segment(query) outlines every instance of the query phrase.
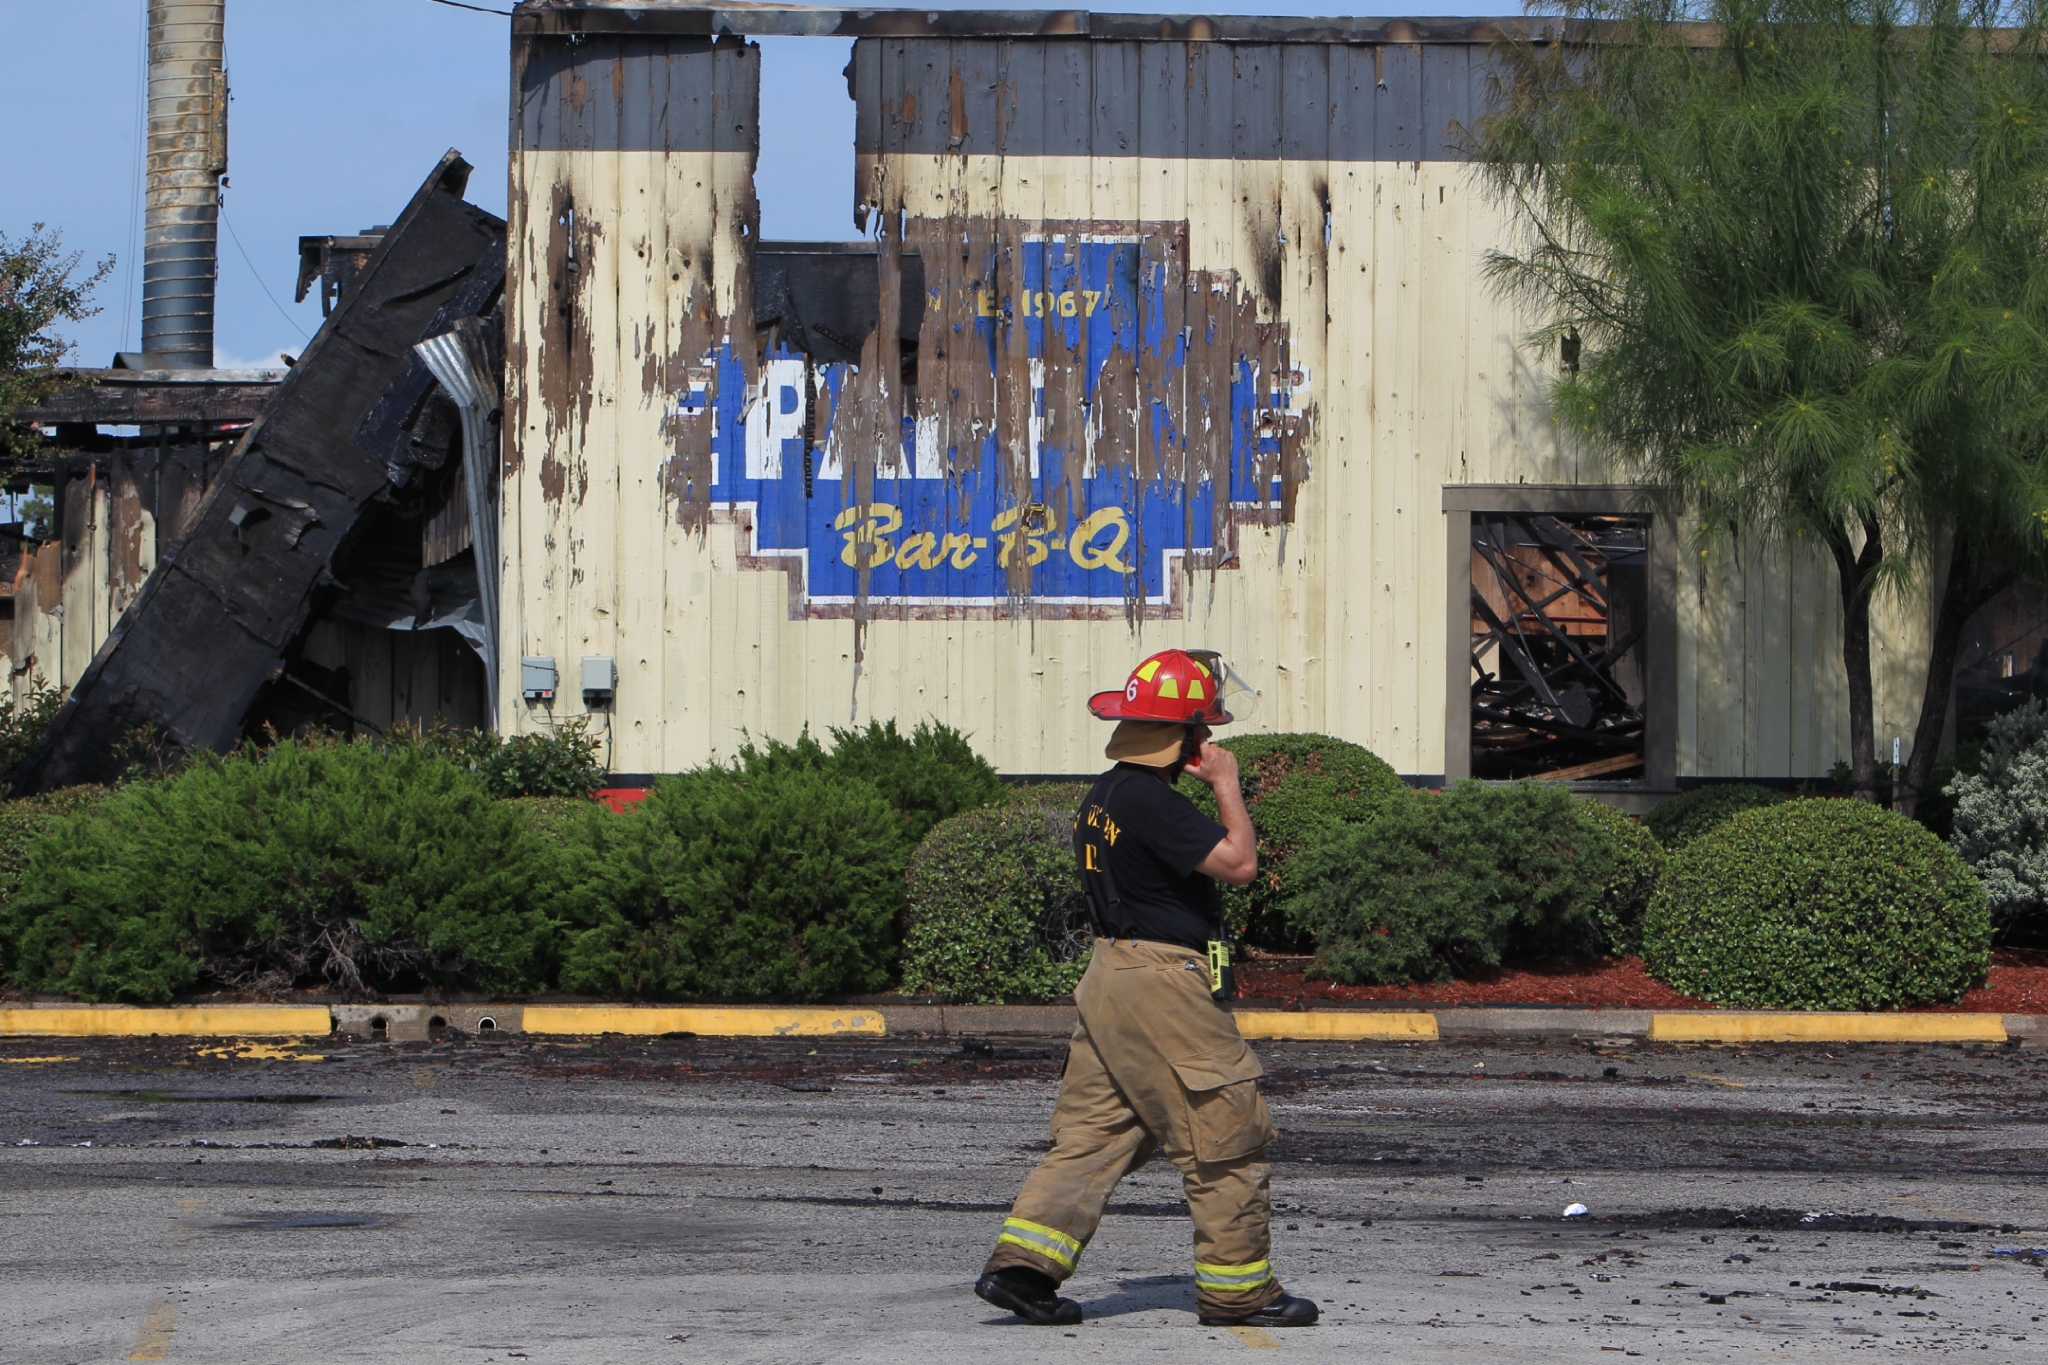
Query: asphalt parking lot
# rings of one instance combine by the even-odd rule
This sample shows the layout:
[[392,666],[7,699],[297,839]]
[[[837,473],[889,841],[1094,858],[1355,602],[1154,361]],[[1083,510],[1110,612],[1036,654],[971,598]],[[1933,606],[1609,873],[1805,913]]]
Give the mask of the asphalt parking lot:
[[456,1039],[235,1048],[173,1040],[0,1041],[0,1362],[785,1362],[1215,1360],[1250,1349],[1330,1361],[1844,1360],[1906,1351],[2012,1362],[2048,1353],[2048,1232],[2048,1050],[2008,1048],[1684,1048],[1625,1042],[1262,1046],[1276,1119],[1276,1262],[1289,1288],[1323,1303],[1324,1325],[1297,1334],[1198,1327],[1191,1309],[1188,1231],[1171,1171],[1149,1168],[1125,1183],[1072,1288],[1089,1318],[1072,1332],[1011,1324],[967,1292],[1014,1188],[1042,1148],[1062,1049],[1038,1040],[719,1041]]

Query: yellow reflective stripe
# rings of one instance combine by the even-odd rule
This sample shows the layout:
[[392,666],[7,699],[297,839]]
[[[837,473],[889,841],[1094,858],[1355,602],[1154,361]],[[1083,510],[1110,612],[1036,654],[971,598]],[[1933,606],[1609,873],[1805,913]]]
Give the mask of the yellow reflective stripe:
[[1013,1217],[1005,1220],[1003,1233],[999,1238],[999,1243],[1007,1242],[1044,1255],[1071,1271],[1082,1250],[1082,1244],[1059,1230],[1027,1220]]
[[999,1244],[1011,1244],[1055,1262],[1070,1272],[1075,1269],[1075,1262],[1067,1256],[1050,1246],[1006,1231],[998,1239]]
[[1081,1254],[1082,1246],[1080,1242],[1057,1229],[1019,1218],[1012,1217],[1005,1220],[1005,1228],[1018,1230],[1035,1234],[1047,1239],[1053,1244],[1064,1248],[1075,1255]]
[[1223,1292],[1243,1292],[1260,1288],[1271,1281],[1273,1277],[1269,1260],[1244,1265],[1230,1266],[1196,1263],[1196,1281],[1199,1288]]

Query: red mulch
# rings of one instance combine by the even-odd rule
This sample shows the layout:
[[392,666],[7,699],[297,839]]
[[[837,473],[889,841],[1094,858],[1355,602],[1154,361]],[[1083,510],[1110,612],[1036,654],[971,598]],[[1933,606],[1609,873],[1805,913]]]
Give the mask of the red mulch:
[[[1305,958],[1240,959],[1237,974],[1238,993],[1245,1002],[1277,1002],[1288,1007],[1310,1007],[1322,1004],[1403,1004],[1433,1007],[1536,1005],[1576,1008],[1712,1008],[1650,978],[1640,958],[1607,959],[1593,964],[1549,965],[1503,969],[1474,980],[1385,986],[1350,986],[1304,977]],[[1953,1005],[1922,1007],[1939,1011],[2048,1014],[2048,952],[2002,949],[1995,952],[1988,983]]]

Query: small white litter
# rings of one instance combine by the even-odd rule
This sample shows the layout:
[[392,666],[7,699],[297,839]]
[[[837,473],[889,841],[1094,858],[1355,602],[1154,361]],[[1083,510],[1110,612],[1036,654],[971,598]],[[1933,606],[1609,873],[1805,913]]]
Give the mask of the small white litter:
[[1587,1205],[1575,1202],[1566,1207],[1562,1216],[1568,1219],[1587,1217],[1590,1211]]

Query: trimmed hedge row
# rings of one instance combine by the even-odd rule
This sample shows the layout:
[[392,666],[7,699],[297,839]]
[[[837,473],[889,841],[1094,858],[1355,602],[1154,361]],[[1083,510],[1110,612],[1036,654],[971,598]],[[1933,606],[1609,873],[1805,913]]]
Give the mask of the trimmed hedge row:
[[[583,797],[497,798],[506,787],[584,787],[577,736],[524,750],[423,736],[383,742],[295,741],[196,762],[162,779],[0,805],[0,979],[26,990],[147,1003],[207,989],[265,992],[566,991],[647,998],[806,999],[902,987],[959,1001],[1050,998],[1072,989],[1090,938],[1070,847],[1080,785],[1005,788],[961,735],[939,726],[869,728],[747,748],[733,761],[668,780],[629,814],[612,815]],[[1261,877],[1228,907],[1253,946],[1313,949],[1312,972],[1356,984],[1413,981],[1640,949],[1660,980],[1723,1004],[1857,1008],[1952,999],[1984,977],[1991,933],[1984,892],[1957,855],[1912,822],[1870,806],[1723,786],[1688,794],[1648,826],[1550,784],[1462,784],[1445,793],[1411,792],[1370,752],[1321,736],[1284,734],[1231,741],[1261,838]]]
[[549,980],[551,925],[543,890],[554,882],[544,848],[525,820],[462,768],[419,750],[333,742],[295,743],[198,762],[166,781],[134,783],[45,824],[30,843],[18,887],[0,912],[0,935],[16,985],[97,1000],[160,1001],[204,987],[268,993],[311,983],[350,994],[429,987],[532,990]]
[[757,751],[662,783],[648,801],[619,817],[582,798],[497,799],[504,786],[580,787],[580,741],[476,746],[438,734],[381,741],[295,740],[196,761],[158,781],[3,806],[7,854],[0,858],[0,978],[19,989],[148,1004],[211,988],[270,994],[307,987],[354,996],[420,991],[526,992],[554,987],[607,995],[800,1000],[883,988],[895,977],[906,864],[917,839],[942,815],[1003,796],[1006,790],[960,735],[928,726],[905,736],[889,725],[836,734],[833,752],[807,741]]

